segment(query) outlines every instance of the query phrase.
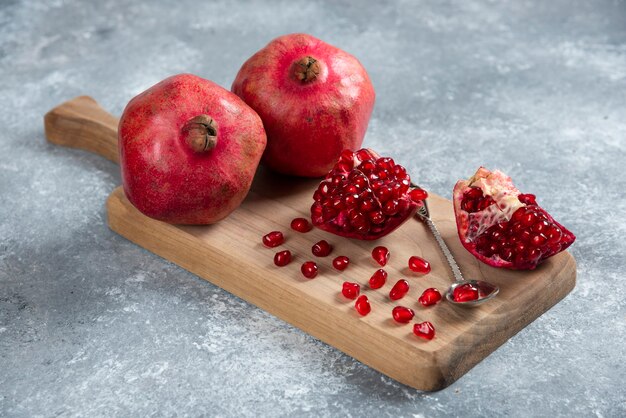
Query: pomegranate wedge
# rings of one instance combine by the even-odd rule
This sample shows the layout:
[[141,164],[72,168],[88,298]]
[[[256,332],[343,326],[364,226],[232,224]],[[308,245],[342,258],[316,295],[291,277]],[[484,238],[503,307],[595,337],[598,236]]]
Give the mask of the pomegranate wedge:
[[374,240],[389,234],[412,216],[427,197],[427,192],[418,188],[412,188],[410,178],[403,166],[395,164],[392,158],[378,156],[373,150],[363,149],[355,152],[348,150],[343,151],[338,161],[313,194],[314,202],[311,208],[312,223],[321,229],[345,237],[366,240]]
[[514,186],[510,177],[497,170],[492,172],[482,167],[468,180],[459,180],[454,188],[453,199],[458,232],[462,245],[479,260],[491,266],[523,270],[532,270],[542,261],[564,250],[574,242],[576,236],[552,218],[553,217],[537,204],[535,196],[531,194],[523,194]]

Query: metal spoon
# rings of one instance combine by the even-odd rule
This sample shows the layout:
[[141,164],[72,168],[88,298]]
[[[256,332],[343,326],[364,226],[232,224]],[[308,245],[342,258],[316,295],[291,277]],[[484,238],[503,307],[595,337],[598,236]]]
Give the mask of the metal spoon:
[[[498,294],[499,290],[498,286],[492,284],[484,281],[464,279],[458,265],[436,226],[430,217],[428,207],[425,200],[423,205],[416,214],[417,218],[426,223],[435,238],[450,266],[455,279],[455,283],[451,285],[445,294],[447,300],[452,304],[464,307],[474,307],[481,304],[494,297]],[[460,301],[455,300],[454,295],[454,290],[464,285],[468,292],[477,292],[477,297],[470,300]],[[418,186],[412,185],[412,187],[420,187]]]

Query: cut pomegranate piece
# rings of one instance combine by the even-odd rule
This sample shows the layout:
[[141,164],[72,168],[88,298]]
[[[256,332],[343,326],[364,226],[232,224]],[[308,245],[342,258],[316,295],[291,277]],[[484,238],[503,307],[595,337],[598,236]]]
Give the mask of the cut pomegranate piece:
[[304,263],[303,263],[301,267],[301,271],[304,277],[311,279],[317,276],[318,272],[318,267],[316,263],[312,261],[308,261]]
[[362,149],[355,152],[344,150],[338,161],[313,194],[314,202],[311,208],[311,216],[313,224],[321,229],[341,236],[366,240],[374,240],[389,234],[414,214],[427,196],[426,192],[417,188],[411,188],[410,178],[404,167],[396,164],[391,158],[378,156],[373,150]]
[[431,306],[439,302],[442,298],[441,293],[435,288],[428,288],[421,295],[418,300],[423,306]]
[[320,257],[324,257],[328,256],[331,252],[332,251],[332,247],[327,241],[323,240],[321,240],[312,246],[312,253],[316,256]]
[[291,252],[288,250],[277,252],[274,257],[274,262],[276,266],[284,266],[290,263],[291,261]]
[[335,269],[342,271],[346,269],[348,267],[349,263],[349,258],[346,256],[338,256],[332,262]]
[[284,236],[282,232],[278,231],[273,231],[263,236],[262,241],[265,246],[271,248],[278,246],[284,243]]
[[402,306],[395,306],[392,311],[392,315],[395,321],[401,323],[407,323],[412,320],[414,316],[414,312],[412,309]]
[[411,271],[423,274],[428,274],[431,270],[430,263],[426,260],[420,257],[416,256],[409,257],[408,266]]
[[384,266],[386,265],[389,260],[390,256],[390,252],[389,251],[386,247],[382,246],[376,246],[372,251],[372,257],[379,265]]
[[294,218],[291,222],[291,228],[296,231],[303,233],[309,232],[312,228],[312,226],[308,220],[304,218]]
[[371,289],[378,289],[382,287],[385,283],[388,276],[387,272],[386,271],[382,269],[378,269],[371,277],[369,280],[369,285]]
[[360,315],[364,316],[370,313],[371,309],[371,306],[368,299],[366,295],[362,295],[357,298],[357,299],[355,303],[355,308]]
[[413,330],[414,334],[419,337],[428,340],[432,340],[435,335],[435,328],[430,322],[426,321],[421,323],[415,324]]
[[389,295],[390,299],[394,300],[398,300],[404,297],[408,292],[410,288],[408,281],[404,280],[405,279],[400,279],[392,288],[390,291]]
[[568,248],[575,241],[575,235],[552,218],[544,209],[537,205],[535,195],[523,194],[514,186],[510,177],[497,170],[492,172],[482,167],[470,179],[458,181],[454,188],[453,197],[458,233],[463,246],[479,260],[491,266],[515,269],[533,269],[542,261]]
[[356,299],[360,292],[360,286],[358,283],[350,282],[344,282],[342,288],[342,292],[343,296],[349,299]]

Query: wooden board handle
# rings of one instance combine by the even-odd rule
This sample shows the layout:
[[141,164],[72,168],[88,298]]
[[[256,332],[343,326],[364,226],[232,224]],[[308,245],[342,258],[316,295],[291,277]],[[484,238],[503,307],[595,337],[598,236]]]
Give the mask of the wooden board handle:
[[120,120],[106,111],[92,98],[88,96],[80,96],[61,104],[48,112],[44,117],[44,124],[45,134],[48,141],[55,144],[90,151],[119,164],[117,129]]

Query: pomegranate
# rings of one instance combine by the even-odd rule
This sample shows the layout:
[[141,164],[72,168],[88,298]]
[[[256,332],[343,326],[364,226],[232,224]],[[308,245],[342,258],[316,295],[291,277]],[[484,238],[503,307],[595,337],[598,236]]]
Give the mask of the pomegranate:
[[231,90],[242,99],[260,115],[268,135],[268,145],[263,158],[264,164],[273,170],[285,174],[309,177],[321,177],[331,168],[343,149],[359,149],[363,140],[375,100],[375,93],[368,75],[358,60],[347,53],[307,34],[290,34],[275,39],[245,62],[234,80]]
[[282,232],[278,231],[272,231],[262,237],[262,241],[263,243],[266,247],[271,248],[278,246],[284,243],[284,236]]
[[350,261],[348,257],[346,256],[339,256],[334,259],[332,263],[334,268],[340,271],[341,271],[345,270],[348,266]]
[[428,195],[420,188],[411,188],[410,177],[403,166],[395,164],[392,158],[378,156],[373,150],[362,149],[355,152],[344,150],[334,167],[320,184],[313,195],[314,202],[311,208],[311,216],[313,224],[321,229],[341,236],[366,240],[374,240],[389,234],[412,216]]
[[533,269],[542,261],[568,248],[575,240],[575,235],[553,219],[551,215],[537,204],[535,196],[530,194],[523,194],[514,186],[510,177],[497,170],[492,172],[481,166],[469,180],[459,180],[455,186],[453,193],[454,208],[459,236],[464,247],[477,258],[490,266],[524,270]]
[[342,286],[342,292],[343,296],[349,299],[353,299],[353,300],[357,298],[360,292],[360,286],[358,283],[350,282],[344,282]]
[[357,298],[357,299],[355,303],[355,308],[357,311],[361,316],[365,316],[371,312],[371,306],[369,301],[366,295],[362,295]]
[[409,308],[402,306],[397,306],[392,309],[392,314],[393,318],[396,322],[403,323],[407,323],[411,321],[415,315],[413,310]]
[[291,253],[288,249],[283,251],[277,252],[274,257],[274,263],[275,265],[280,267],[285,266],[291,262]]
[[119,149],[123,185],[127,198],[139,211],[153,218],[175,224],[210,224],[221,220],[238,207],[248,192],[258,164],[266,144],[266,137],[260,117],[238,97],[212,82],[190,74],[181,74],[167,78],[132,99],[125,108],[119,123]]

